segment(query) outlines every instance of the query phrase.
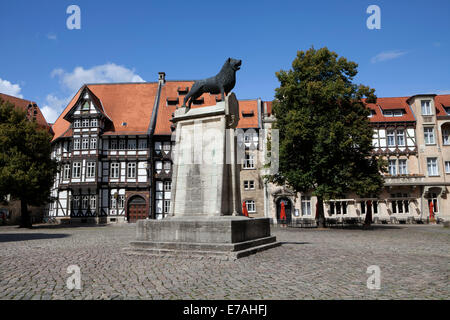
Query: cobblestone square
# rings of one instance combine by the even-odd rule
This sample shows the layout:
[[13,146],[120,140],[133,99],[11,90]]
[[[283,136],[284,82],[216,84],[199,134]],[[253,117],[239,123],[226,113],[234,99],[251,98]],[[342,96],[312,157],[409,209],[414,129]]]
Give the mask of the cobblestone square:
[[[450,273],[450,229],[437,225],[376,225],[373,230],[367,231],[352,229],[331,229],[327,230],[272,227],[272,232],[283,246],[234,261],[224,261],[206,258],[143,257],[124,254],[123,250],[135,237],[135,225],[117,225],[85,227],[50,227],[38,226],[31,230],[19,229],[15,227],[0,227],[0,299],[215,299],[450,299],[449,277]],[[81,289],[68,290],[65,282],[70,276],[66,268],[71,265],[79,265],[81,272]],[[381,290],[369,290],[366,284],[370,274],[365,272],[370,265],[378,265],[381,270]]]

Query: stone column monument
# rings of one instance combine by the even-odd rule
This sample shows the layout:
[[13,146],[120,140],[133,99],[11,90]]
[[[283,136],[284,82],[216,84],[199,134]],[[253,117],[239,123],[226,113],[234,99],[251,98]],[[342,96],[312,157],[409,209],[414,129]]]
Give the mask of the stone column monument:
[[241,257],[280,245],[270,233],[270,223],[268,218],[248,218],[241,215],[241,205],[239,179],[239,170],[236,157],[236,138],[234,132],[239,119],[239,103],[232,92],[222,101],[213,106],[201,107],[193,109],[185,107],[176,110],[172,121],[176,128],[175,156],[172,179],[171,212],[167,218],[160,220],[140,220],[137,224],[137,239],[131,243],[133,253],[150,254],[191,255],[204,255],[235,259]]

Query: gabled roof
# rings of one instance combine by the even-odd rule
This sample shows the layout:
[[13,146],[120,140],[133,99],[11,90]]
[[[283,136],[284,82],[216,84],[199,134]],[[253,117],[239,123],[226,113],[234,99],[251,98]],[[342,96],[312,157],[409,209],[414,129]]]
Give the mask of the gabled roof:
[[27,112],[28,118],[30,119],[35,118],[38,125],[49,130],[50,126],[45,119],[40,109],[36,103],[32,101],[19,98],[12,96],[6,94],[0,93],[0,98],[11,103],[15,105],[15,107]]
[[146,134],[149,126],[158,87],[158,82],[152,83],[132,83],[110,84],[89,84],[82,87],[72,99],[61,115],[57,119],[53,126],[55,134],[54,140],[62,136],[70,128],[70,123],[64,119],[65,115],[71,110],[78,100],[84,88],[87,87],[99,101],[94,103],[101,104],[104,112],[112,122],[112,127],[104,134],[122,134],[126,135],[133,134]]
[[447,111],[446,113],[445,107],[450,107],[450,94],[446,95],[438,95],[435,97],[435,101],[436,113],[438,117],[444,116],[448,116]]

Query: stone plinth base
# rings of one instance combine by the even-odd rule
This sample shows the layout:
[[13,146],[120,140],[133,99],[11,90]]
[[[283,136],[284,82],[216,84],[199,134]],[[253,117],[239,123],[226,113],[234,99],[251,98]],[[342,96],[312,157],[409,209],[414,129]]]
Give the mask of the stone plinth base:
[[160,220],[142,220],[137,222],[137,240],[131,243],[131,248],[126,248],[127,252],[132,254],[188,256],[206,256],[229,259],[237,259],[254,253],[272,248],[281,245],[276,241],[276,237],[270,235],[270,224],[268,218],[259,218],[251,219],[244,217],[223,216],[219,217],[191,217],[173,217]]

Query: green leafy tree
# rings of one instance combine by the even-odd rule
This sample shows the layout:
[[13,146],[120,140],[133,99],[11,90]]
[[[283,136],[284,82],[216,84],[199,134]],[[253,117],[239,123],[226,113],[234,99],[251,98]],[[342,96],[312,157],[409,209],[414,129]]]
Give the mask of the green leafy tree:
[[305,192],[312,191],[318,200],[317,224],[320,228],[325,226],[323,206],[324,200],[338,198],[349,192],[355,192],[362,197],[377,194],[382,190],[384,182],[381,172],[385,170],[383,161],[372,155],[372,143],[373,131],[368,118],[370,112],[364,103],[364,98],[368,102],[376,102],[375,90],[363,85],[357,85],[352,82],[357,73],[357,64],[337,55],[326,47],[318,50],[312,48],[305,52],[299,50],[290,70],[275,73],[281,85],[276,90],[273,112],[277,119],[274,128],[279,130],[280,145],[279,156],[279,172],[270,179],[277,184],[287,184],[297,192]]
[[31,227],[31,221],[28,210],[28,205],[39,206],[43,205],[49,201],[50,197],[50,191],[57,169],[57,165],[55,161],[51,159],[51,143],[52,136],[46,129],[38,126],[35,121],[28,120],[25,112],[20,110],[10,103],[0,99],[0,200],[4,200],[8,194],[14,199],[20,200],[21,204],[21,227]]

